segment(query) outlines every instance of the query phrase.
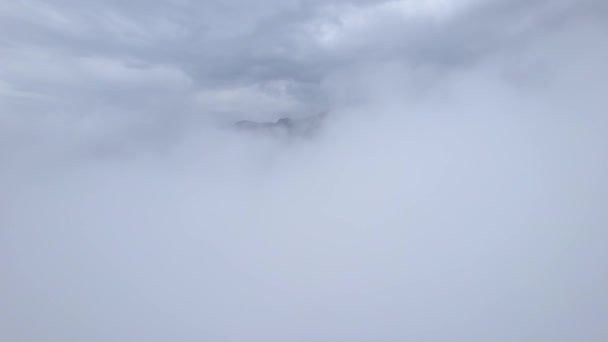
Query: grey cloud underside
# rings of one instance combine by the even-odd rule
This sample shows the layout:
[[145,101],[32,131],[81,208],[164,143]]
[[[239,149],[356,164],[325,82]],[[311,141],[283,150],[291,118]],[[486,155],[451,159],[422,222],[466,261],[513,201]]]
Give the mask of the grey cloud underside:
[[608,97],[607,1],[594,0],[256,1],[117,1],[0,1],[0,341],[149,341],[318,342],[349,341],[538,341],[608,341]]
[[[521,1],[493,1],[446,19],[408,17],[404,19],[388,10],[380,11],[369,26],[349,32],[348,22],[339,16],[344,10],[375,13],[373,9],[392,2],[365,1],[197,2],[147,2],[145,6],[138,3],[57,1],[53,2],[8,2],[2,7],[0,26],[5,35],[1,49],[8,62],[2,73],[5,112],[46,112],[56,116],[68,111],[86,111],[91,101],[106,107],[100,112],[136,117],[125,113],[141,112],[146,119],[156,112],[161,125],[169,115],[174,121],[213,116],[225,121],[245,119],[270,120],[287,112],[297,116],[331,109],[332,104],[324,84],[331,77],[361,65],[395,62],[432,70],[438,77],[452,70],[466,68],[490,56],[522,47],[563,23],[574,20],[568,15],[572,6],[586,13],[594,2],[550,1],[538,1],[531,5]],[[246,88],[253,94],[249,104],[246,100],[232,101],[216,94],[236,87]],[[346,32],[337,44],[324,45],[318,38],[327,27]],[[250,105],[256,106],[257,114],[249,110]],[[136,125],[147,124],[137,120]]]
[[[131,68],[148,68],[155,65],[171,66],[183,72],[199,86],[216,86],[240,84],[255,84],[278,80],[292,81],[296,92],[302,87],[317,85],[334,70],[366,61],[408,60],[412,63],[434,67],[459,67],[480,60],[486,55],[523,44],[533,35],[539,35],[568,18],[571,6],[586,7],[570,1],[537,1],[531,5],[521,1],[493,1],[462,15],[440,22],[426,18],[411,18],[407,21],[386,12],[372,28],[352,37],[337,47],[321,46],[313,34],[324,25],[340,25],[339,10],[328,10],[334,6],[354,6],[364,8],[378,6],[379,2],[339,2],[291,1],[271,2],[176,2],[136,4],[81,2],[11,3],[2,13],[2,30],[7,32],[3,49],[11,51],[22,46],[43,46],[54,53],[78,57],[100,56],[115,59]],[[40,60],[33,56],[34,62],[53,63],[40,56]],[[312,100],[303,95],[302,101]]]

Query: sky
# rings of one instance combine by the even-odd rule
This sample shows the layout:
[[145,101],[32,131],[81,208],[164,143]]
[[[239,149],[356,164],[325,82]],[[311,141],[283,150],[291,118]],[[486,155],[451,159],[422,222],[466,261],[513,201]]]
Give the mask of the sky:
[[[0,341],[60,341],[115,342],[138,341],[270,342],[399,341],[607,341],[608,337],[608,176],[608,4],[601,0],[177,0],[153,1],[0,0]],[[274,122],[281,118],[304,119],[323,114],[324,120],[312,136],[249,134],[233,127],[237,121]]]

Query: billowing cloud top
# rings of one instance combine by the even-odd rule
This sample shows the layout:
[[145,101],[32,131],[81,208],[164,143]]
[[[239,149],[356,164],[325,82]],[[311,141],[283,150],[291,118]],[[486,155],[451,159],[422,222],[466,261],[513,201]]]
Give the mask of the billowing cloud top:
[[[43,1],[0,1],[0,336],[1,341],[511,341],[608,341],[608,62],[608,5],[602,0],[287,0]],[[256,135],[235,128],[235,122],[263,129]],[[304,122],[315,134],[295,134]]]

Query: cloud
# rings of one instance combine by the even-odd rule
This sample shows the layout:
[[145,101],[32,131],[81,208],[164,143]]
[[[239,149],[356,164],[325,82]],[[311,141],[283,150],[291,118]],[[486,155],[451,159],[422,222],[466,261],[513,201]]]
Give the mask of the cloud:
[[[460,341],[604,341],[608,335],[607,255],[608,151],[607,87],[606,10],[602,1],[304,1],[89,1],[9,2],[0,5],[2,67],[0,71],[0,261],[4,281],[0,283],[0,339],[24,341],[169,341],[393,341],[397,340]],[[289,139],[243,134],[229,127],[237,120],[273,121],[283,116],[302,118],[327,112],[327,117],[315,137]]]

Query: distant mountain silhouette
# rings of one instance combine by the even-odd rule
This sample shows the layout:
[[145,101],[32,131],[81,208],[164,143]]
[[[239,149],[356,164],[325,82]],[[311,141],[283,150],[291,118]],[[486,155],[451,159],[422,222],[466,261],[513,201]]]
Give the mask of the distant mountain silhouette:
[[247,120],[236,121],[233,125],[237,130],[248,132],[264,134],[281,135],[292,137],[311,137],[320,127],[324,118],[326,117],[326,113],[322,113],[317,115],[309,117],[294,119],[295,118],[284,117],[272,122],[262,122]]

